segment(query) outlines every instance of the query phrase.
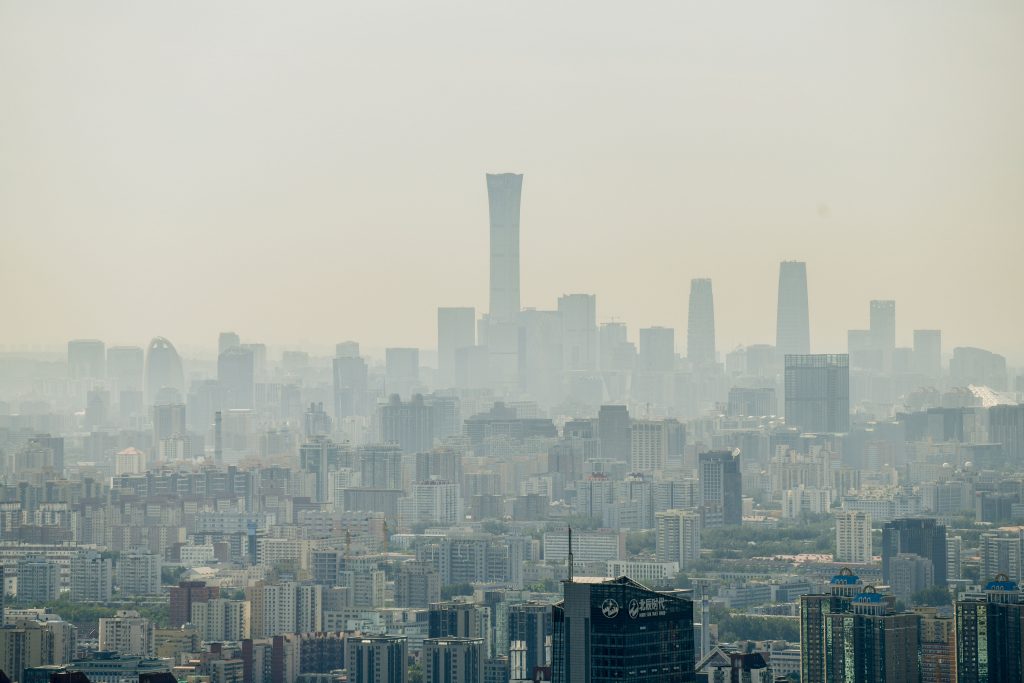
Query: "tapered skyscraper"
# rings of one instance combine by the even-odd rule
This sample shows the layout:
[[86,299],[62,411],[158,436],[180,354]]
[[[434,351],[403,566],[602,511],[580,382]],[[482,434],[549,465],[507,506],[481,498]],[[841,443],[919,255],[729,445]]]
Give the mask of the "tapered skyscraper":
[[796,355],[805,355],[810,353],[809,338],[808,291],[807,287],[806,263],[798,261],[784,261],[780,263],[778,294],[776,349],[781,358],[789,354]]
[[519,174],[504,173],[500,174],[487,174],[490,228],[490,317],[497,322],[512,322],[520,311],[520,270],[519,247],[521,189],[523,176]]
[[706,365],[715,363],[715,326],[712,281],[708,279],[692,279],[689,302],[687,341],[687,357],[694,364]]

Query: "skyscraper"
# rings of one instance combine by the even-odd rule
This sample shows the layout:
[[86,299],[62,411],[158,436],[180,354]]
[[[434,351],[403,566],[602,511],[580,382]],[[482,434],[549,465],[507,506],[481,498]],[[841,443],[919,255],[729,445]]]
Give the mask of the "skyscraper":
[[490,316],[496,322],[514,322],[520,309],[520,270],[519,247],[521,191],[523,178],[520,173],[486,174],[489,204],[490,234]]
[[333,359],[334,418],[338,421],[346,417],[365,414],[365,406],[368,384],[368,366],[364,359],[358,356],[358,350],[355,355],[339,355]]
[[714,363],[716,359],[715,350],[715,326],[712,281],[708,279],[692,279],[689,300],[687,340],[687,357],[694,365],[709,365]]
[[106,374],[106,366],[105,345],[101,340],[80,339],[68,341],[67,354],[68,378],[73,380],[78,379],[104,379]]
[[639,369],[643,371],[656,372],[670,372],[675,368],[674,329],[661,327],[641,328],[639,334]]
[[808,433],[844,433],[849,431],[849,357],[845,354],[813,354],[809,355],[785,355],[785,416],[787,424]]
[[631,420],[627,407],[623,405],[604,405],[599,408],[598,417],[598,435],[600,442],[601,454],[603,458],[624,462],[630,460],[631,450]]
[[181,402],[184,389],[184,375],[180,356],[171,342],[163,337],[156,337],[149,344],[146,355],[145,380],[145,389],[147,405],[153,405],[162,396],[177,394],[178,398],[172,402]]
[[241,341],[239,335],[234,332],[220,332],[218,339],[218,354],[222,354],[227,350],[241,345]]
[[354,636],[347,640],[345,661],[350,683],[407,683],[408,676],[407,638],[395,636],[370,636],[362,637]]
[[928,560],[932,565],[932,577],[935,585],[945,587],[947,579],[947,558],[946,527],[931,518],[905,518],[893,520],[884,524],[882,542],[882,579],[887,584],[891,584],[893,577],[893,564],[900,554],[912,554]]
[[445,638],[431,638],[423,640],[424,683],[483,683],[483,675],[486,649],[483,638],[469,638],[447,637]]
[[780,263],[778,290],[777,325],[776,348],[779,356],[792,355],[805,355],[810,353],[809,332],[808,295],[806,271],[806,263],[798,261],[784,261]]
[[961,683],[992,683],[1024,680],[1024,597],[1019,585],[1000,574],[987,583],[982,594],[965,596],[954,604],[957,662],[957,680]]
[[218,379],[221,391],[222,408],[226,410],[235,409],[250,409],[254,407],[255,391],[255,362],[253,350],[236,345],[228,348],[218,355]]
[[456,352],[460,349],[472,347],[476,345],[476,324],[475,309],[471,307],[439,307],[437,311],[437,333],[438,371],[437,386],[447,388],[455,386],[455,368]]
[[742,524],[742,480],[739,453],[728,450],[703,452],[699,456],[699,476],[701,492],[701,512],[705,528],[738,525]]
[[141,347],[129,346],[118,346],[107,349],[106,368],[108,379],[112,381],[117,390],[141,390],[143,385],[144,361],[144,352]]
[[829,613],[825,624],[827,680],[834,683],[900,683],[920,681],[920,615],[908,612],[896,612],[894,597],[881,595],[871,586],[866,586],[861,593],[852,599],[849,613]]
[[692,600],[677,593],[654,591],[624,576],[612,579],[587,578],[563,583],[564,599],[553,607],[553,634],[552,683],[611,683],[632,682],[685,683],[695,681],[695,666]]
[[[524,660],[522,667],[525,677],[532,678],[535,668],[550,666],[552,631],[552,605],[532,602],[510,605],[508,612],[508,633],[512,648],[522,651]],[[517,648],[517,643],[522,643]]]
[[385,361],[385,371],[384,384],[389,394],[396,394],[409,397],[420,382],[420,350],[413,348],[397,348],[384,349]]
[[916,373],[928,378],[938,378],[942,371],[941,348],[941,330],[913,330],[913,349],[914,369]]
[[560,315],[562,326],[563,369],[567,371],[595,370],[597,366],[598,344],[596,313],[596,296],[589,294],[571,294],[558,297],[558,311]]
[[888,372],[892,370],[893,353],[895,349],[896,327],[896,302],[892,300],[871,300],[870,305],[870,331],[872,347],[880,353],[882,365],[881,370]]

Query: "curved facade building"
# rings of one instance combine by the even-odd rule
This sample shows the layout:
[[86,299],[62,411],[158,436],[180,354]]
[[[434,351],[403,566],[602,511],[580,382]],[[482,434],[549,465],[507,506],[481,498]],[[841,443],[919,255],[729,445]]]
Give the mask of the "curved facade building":
[[183,368],[180,356],[171,342],[164,337],[155,337],[147,347],[145,363],[145,389],[146,401],[148,405],[153,405],[162,389],[172,389],[178,392],[180,401],[184,391],[184,379]]

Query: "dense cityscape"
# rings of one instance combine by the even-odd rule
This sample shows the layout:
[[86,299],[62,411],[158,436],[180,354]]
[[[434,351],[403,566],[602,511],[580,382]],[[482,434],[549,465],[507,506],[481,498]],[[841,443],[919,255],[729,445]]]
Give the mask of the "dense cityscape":
[[0,668],[13,683],[44,683],[80,674],[94,683],[126,683],[168,676],[191,683],[502,683],[530,681],[1021,681],[1024,613],[1024,374],[995,352],[975,347],[944,348],[939,328],[912,330],[913,347],[898,347],[896,301],[865,301],[868,328],[850,330],[846,349],[822,349],[812,342],[808,294],[822,265],[793,261],[778,264],[776,342],[724,350],[716,344],[713,281],[691,280],[686,331],[601,321],[594,294],[562,294],[552,310],[521,309],[519,252],[523,175],[488,173],[490,304],[482,315],[471,307],[437,308],[436,349],[388,347],[380,358],[362,352],[358,339],[338,342],[333,357],[264,344],[235,332],[211,333],[211,352],[186,358],[163,336],[134,347],[74,338],[62,353],[9,350],[0,357],[0,560],[4,573]]

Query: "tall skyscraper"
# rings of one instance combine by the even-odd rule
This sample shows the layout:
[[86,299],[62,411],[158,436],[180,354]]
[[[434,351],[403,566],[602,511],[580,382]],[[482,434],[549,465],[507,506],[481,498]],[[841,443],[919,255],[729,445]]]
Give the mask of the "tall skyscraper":
[[514,322],[520,310],[520,268],[519,247],[521,191],[523,178],[520,173],[486,174],[489,204],[490,234],[490,317],[497,322]]
[[254,407],[255,395],[255,358],[252,350],[237,345],[228,348],[218,355],[218,381],[220,385],[222,408],[226,410],[237,409],[250,409]]
[[67,358],[68,378],[73,380],[78,379],[104,379],[106,375],[106,362],[105,345],[101,340],[79,339],[69,341],[67,347]]
[[562,325],[563,368],[567,371],[588,371],[597,369],[598,351],[598,343],[596,315],[596,296],[589,294],[571,294],[558,297],[558,310]]
[[946,527],[931,518],[906,518],[893,520],[884,524],[882,542],[882,567],[883,581],[889,585],[893,578],[893,564],[900,555],[912,554],[928,560],[932,565],[932,576],[935,585],[945,587],[947,580],[947,556]]
[[809,331],[808,294],[806,271],[806,263],[797,261],[784,261],[780,263],[778,291],[776,350],[780,356],[791,355],[805,355],[810,353]]
[[419,383],[419,350],[415,348],[394,347],[385,350],[386,357],[385,382],[386,389],[389,394],[396,394],[409,398]]
[[687,683],[695,681],[695,666],[692,600],[674,592],[656,592],[624,576],[611,579],[582,579],[563,582],[564,599],[553,607],[553,644],[552,683],[613,683],[630,682]]
[[703,452],[699,456],[699,476],[701,492],[701,512],[705,528],[738,525],[742,524],[742,479],[739,453],[728,450]]
[[785,416],[787,424],[808,433],[844,433],[849,431],[849,357],[845,354],[813,354],[809,355],[785,355]]
[[627,407],[623,405],[604,405],[599,408],[598,417],[598,433],[602,457],[611,460],[624,462],[629,461],[631,454],[631,419]]
[[872,346],[880,354],[882,365],[881,370],[888,372],[892,370],[896,333],[896,302],[892,300],[871,300],[870,305],[870,331]]
[[156,337],[149,344],[146,355],[145,380],[146,405],[152,405],[166,395],[169,399],[171,395],[177,393],[177,399],[168,402],[181,402],[184,390],[184,375],[180,356],[171,342],[163,337]]
[[222,354],[227,350],[241,345],[241,341],[239,335],[234,332],[220,332],[218,339],[218,354]]
[[716,359],[715,348],[715,326],[712,281],[708,279],[692,279],[689,300],[687,340],[687,357],[694,365],[709,365],[714,363]]
[[130,346],[117,346],[108,348],[106,362],[107,379],[114,383],[114,388],[121,391],[132,390],[141,390],[143,386],[143,380],[145,360],[144,350],[140,347]]
[[937,378],[941,376],[942,370],[941,345],[941,330],[913,330],[913,349],[914,371],[918,374],[928,378]]
[[439,307],[437,313],[438,387],[446,388],[455,387],[455,376],[456,352],[460,349],[476,346],[476,322],[475,309],[471,307]]
[[1024,680],[1024,594],[1017,583],[1008,579],[1005,575],[999,575],[987,583],[980,595],[967,594],[954,604],[957,662],[957,679],[959,683],[992,683]]

